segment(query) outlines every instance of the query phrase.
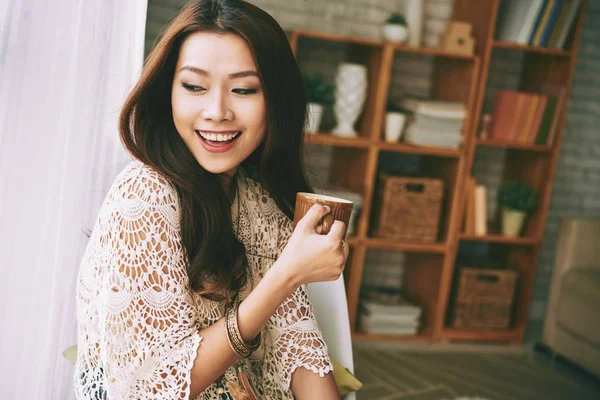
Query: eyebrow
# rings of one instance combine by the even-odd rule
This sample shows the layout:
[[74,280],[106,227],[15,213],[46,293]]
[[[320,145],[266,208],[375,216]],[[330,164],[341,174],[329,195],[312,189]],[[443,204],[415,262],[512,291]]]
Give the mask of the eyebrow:
[[[232,79],[240,78],[249,76],[253,76],[258,77],[258,73],[257,72],[252,70],[247,70],[249,71],[243,71],[230,74],[229,73],[229,78]],[[208,76],[210,76],[210,73],[208,71],[201,69],[197,67],[191,66],[186,65],[186,66],[181,67],[180,72],[184,70],[188,70],[195,73],[199,75]]]

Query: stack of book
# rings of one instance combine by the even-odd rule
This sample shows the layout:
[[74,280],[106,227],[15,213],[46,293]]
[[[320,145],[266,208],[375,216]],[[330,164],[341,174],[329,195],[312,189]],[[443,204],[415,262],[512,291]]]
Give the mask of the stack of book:
[[463,103],[432,100],[426,100],[406,99],[401,102],[401,107],[411,113],[412,117],[404,135],[403,140],[408,143],[417,145],[456,148],[460,147],[462,140],[463,125],[466,115],[466,110]]
[[383,292],[368,292],[361,301],[359,308],[359,317],[361,330],[366,333],[379,334],[404,335],[414,335],[418,332],[422,310],[419,306],[408,301],[399,293],[387,294]]
[[507,0],[502,2],[497,34],[497,40],[513,42],[525,45],[562,49],[566,47],[567,40],[575,24],[576,17],[582,0]]
[[558,130],[558,114],[554,111],[561,109],[566,98],[566,88],[561,88],[546,89],[551,90],[553,94],[547,94],[530,93],[507,90],[498,90],[495,94],[489,134],[489,139],[496,141],[518,143],[530,145],[534,144],[551,146],[554,141]]

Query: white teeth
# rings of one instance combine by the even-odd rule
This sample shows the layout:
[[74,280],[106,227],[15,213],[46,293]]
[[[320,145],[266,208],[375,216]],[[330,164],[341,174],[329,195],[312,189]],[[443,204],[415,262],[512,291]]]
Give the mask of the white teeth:
[[217,141],[221,142],[225,141],[229,141],[233,139],[238,136],[240,132],[239,131],[233,134],[226,134],[206,133],[201,131],[197,131],[203,139],[213,141]]

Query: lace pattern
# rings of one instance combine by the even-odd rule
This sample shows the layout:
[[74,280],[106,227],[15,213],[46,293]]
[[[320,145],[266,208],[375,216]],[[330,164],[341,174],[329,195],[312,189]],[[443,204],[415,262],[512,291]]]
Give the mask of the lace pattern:
[[[199,330],[216,322],[223,314],[223,305],[202,298],[190,291],[186,271],[187,262],[180,235],[179,206],[175,188],[157,172],[137,161],[128,165],[114,182],[101,209],[81,264],[77,287],[78,357],[75,372],[75,391],[78,399],[189,399],[190,374],[201,340]],[[292,373],[300,366],[323,376],[332,370],[325,343],[315,320],[305,287],[301,287],[284,302],[263,329],[263,345],[243,365],[249,380],[262,399],[294,399],[290,386]],[[233,221],[239,221],[238,237],[245,244],[250,268],[250,282],[240,295],[243,299],[255,287],[280,254],[292,232],[291,222],[279,209],[260,184],[250,179],[240,170],[238,181],[238,200],[232,208]],[[196,399],[222,399],[215,383]],[[234,386],[238,384],[236,371],[233,366],[224,375],[224,380]]]

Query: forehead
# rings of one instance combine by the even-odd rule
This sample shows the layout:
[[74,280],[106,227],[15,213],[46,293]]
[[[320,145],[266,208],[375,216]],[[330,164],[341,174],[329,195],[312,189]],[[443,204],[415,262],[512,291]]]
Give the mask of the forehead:
[[183,42],[178,59],[178,68],[186,65],[190,65],[207,70],[212,73],[227,73],[238,72],[242,70],[252,70],[256,69],[253,57],[249,47],[244,39],[233,33],[219,34],[211,32],[197,32],[192,34]]

